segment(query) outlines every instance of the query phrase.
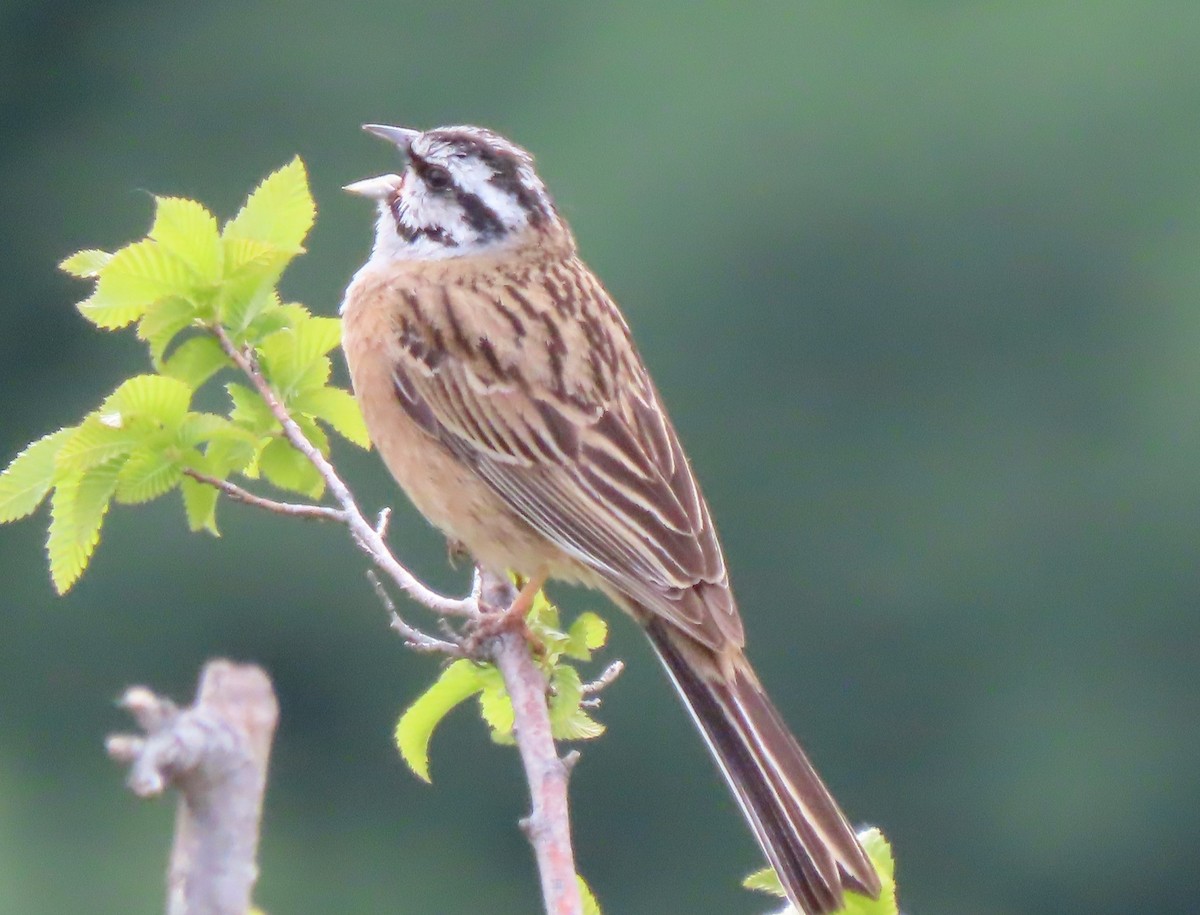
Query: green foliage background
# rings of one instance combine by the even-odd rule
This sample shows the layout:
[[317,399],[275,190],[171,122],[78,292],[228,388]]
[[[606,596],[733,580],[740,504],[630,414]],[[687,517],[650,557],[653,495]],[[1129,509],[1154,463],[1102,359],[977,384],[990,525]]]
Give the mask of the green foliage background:
[[[1200,575],[1200,6],[1190,2],[816,4],[296,3],[8,2],[0,5],[0,216],[5,330],[0,336],[0,462],[48,430],[76,421],[146,358],[139,343],[94,331],[71,308],[83,288],[54,267],[80,247],[114,248],[146,231],[153,193],[197,197],[226,219],[261,176],[300,153],[321,210],[306,254],[285,277],[284,293],[328,315],[369,246],[371,214],[337,187],[396,167],[390,151],[358,133],[359,123],[487,123],[531,147],[591,261],[623,304],[714,505],[762,675],[854,819],[881,823],[895,847],[903,908],[924,913],[1184,912],[1193,908],[1193,827],[1198,813]],[[264,662],[278,681],[284,717],[274,760],[260,900],[269,912],[531,912],[536,894],[528,851],[512,821],[525,809],[516,758],[463,711],[433,741],[434,788],[408,773],[390,741],[397,711],[433,678],[433,664],[400,651],[343,535],[228,506],[221,541],[187,533],[178,504],[113,509],[94,567],[66,599],[51,596],[38,522],[0,530],[0,912],[158,912],[170,807],[133,804],[101,750],[102,734],[125,724],[110,702],[132,680],[187,695],[201,660],[217,652]],[[759,862],[735,811],[632,625],[614,619],[613,648],[632,668],[607,694],[604,738],[588,746],[574,779],[581,868],[608,912],[757,912],[763,905],[737,885]],[[399,504],[392,539],[425,575],[447,587],[460,583],[435,536]],[[341,448],[342,465],[369,505],[399,501],[375,457]],[[565,593],[568,607],[599,608],[599,598]]]

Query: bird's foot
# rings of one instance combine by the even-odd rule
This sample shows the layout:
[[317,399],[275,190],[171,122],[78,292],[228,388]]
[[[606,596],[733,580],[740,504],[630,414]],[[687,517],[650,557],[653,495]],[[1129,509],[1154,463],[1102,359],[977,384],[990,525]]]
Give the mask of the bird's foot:
[[507,608],[495,608],[483,604],[483,612],[473,625],[466,639],[465,649],[472,654],[480,653],[487,642],[505,633],[517,632],[537,653],[545,649],[527,624],[527,618],[534,600],[547,579],[546,572],[540,571],[532,577],[526,580],[517,594]]

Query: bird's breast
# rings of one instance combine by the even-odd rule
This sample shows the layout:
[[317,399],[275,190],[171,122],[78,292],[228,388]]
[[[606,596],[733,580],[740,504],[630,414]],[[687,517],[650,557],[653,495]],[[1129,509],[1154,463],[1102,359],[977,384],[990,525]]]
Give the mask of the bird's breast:
[[[343,345],[355,394],[372,441],[391,474],[424,517],[447,536],[464,543],[479,562],[500,573],[510,569],[530,576],[546,565],[554,567],[559,577],[574,578],[559,551],[512,512],[497,495],[465,464],[405,411],[396,390],[396,360],[412,357],[401,338],[402,324],[424,321],[423,300],[432,288],[426,278],[414,277],[401,270],[381,273],[364,268],[352,281],[343,304]],[[423,328],[436,359],[437,346],[452,348],[461,345],[443,324]]]

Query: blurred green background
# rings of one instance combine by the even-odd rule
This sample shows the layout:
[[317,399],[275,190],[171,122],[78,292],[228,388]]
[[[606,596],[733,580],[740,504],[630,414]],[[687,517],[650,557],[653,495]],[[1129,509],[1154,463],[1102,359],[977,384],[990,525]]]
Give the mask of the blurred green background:
[[[86,287],[55,272],[57,260],[85,245],[113,248],[145,233],[153,192],[195,196],[228,217],[254,182],[298,152],[307,161],[320,212],[308,254],[285,278],[285,292],[327,315],[370,246],[371,213],[339,185],[397,167],[393,153],[358,131],[360,122],[489,124],[532,149],[590,261],[623,305],[714,505],[761,674],[853,819],[881,824],[897,847],[903,906],[911,913],[1194,912],[1200,726],[1200,3],[1184,2],[817,4],[571,3],[0,2],[1,461],[47,430],[75,421],[146,357],[131,335],[101,335],[71,309]],[[538,907],[529,851],[514,823],[527,805],[514,753],[491,746],[475,716],[460,712],[434,740],[432,789],[405,771],[389,741],[397,711],[432,677],[436,662],[401,651],[362,575],[363,563],[340,533],[225,506],[221,541],[187,534],[175,496],[147,509],[114,509],[93,568],[65,600],[52,596],[41,550],[46,516],[0,532],[0,912],[159,912],[172,805],[134,803],[102,751],[103,735],[126,724],[111,702],[132,681],[188,696],[201,661],[217,653],[263,662],[277,681],[284,715],[273,761],[259,899],[271,913],[530,913]],[[757,913],[770,905],[737,889],[758,854],[635,627],[617,619],[613,652],[631,664],[601,712],[610,734],[585,750],[573,782],[580,866],[610,913]],[[438,538],[401,502],[391,535],[398,551],[441,587],[461,587]],[[375,457],[342,451],[345,471],[370,508],[401,501]],[[559,591],[572,608],[601,607],[599,597]]]

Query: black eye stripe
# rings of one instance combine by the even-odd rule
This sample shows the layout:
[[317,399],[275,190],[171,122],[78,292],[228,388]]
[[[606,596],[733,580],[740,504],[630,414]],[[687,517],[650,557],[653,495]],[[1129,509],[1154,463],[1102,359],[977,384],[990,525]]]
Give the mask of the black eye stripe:
[[[409,168],[430,192],[457,206],[463,222],[482,241],[497,240],[511,231],[496,209],[488,204],[481,193],[493,188],[510,199],[524,212],[526,225],[539,229],[555,218],[554,207],[536,183],[528,184],[523,178],[530,161],[528,155],[497,137],[468,130],[436,130],[425,134],[434,145],[425,147],[432,154],[428,159],[410,149]],[[441,162],[444,158],[475,160],[486,166],[487,171],[477,179],[486,186],[463,185]],[[402,233],[446,244],[453,243],[451,226],[429,226]]]
[[463,211],[468,224],[484,238],[489,238],[497,236],[503,233],[505,228],[498,215],[477,195],[455,188],[455,195],[456,201]]

